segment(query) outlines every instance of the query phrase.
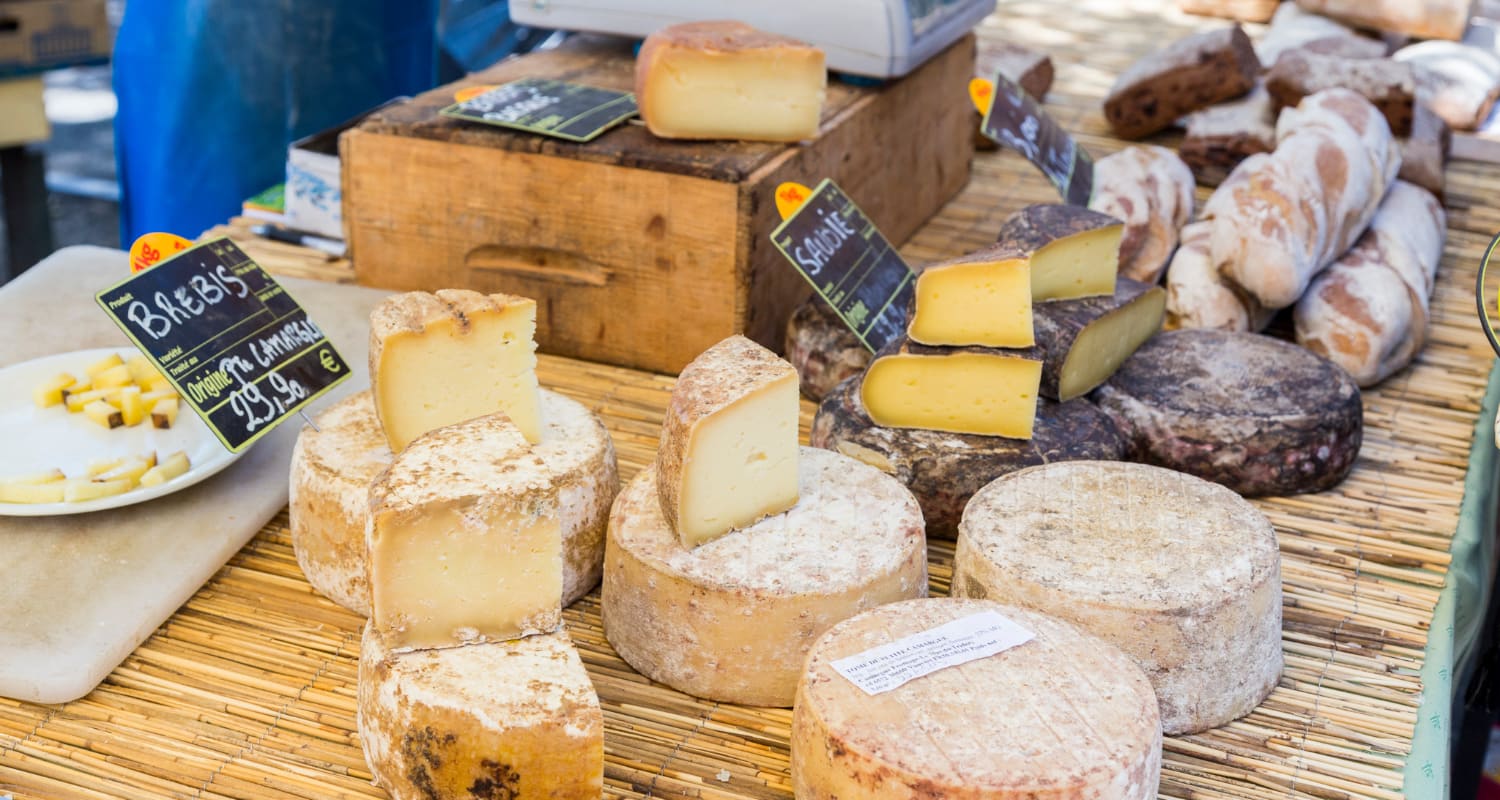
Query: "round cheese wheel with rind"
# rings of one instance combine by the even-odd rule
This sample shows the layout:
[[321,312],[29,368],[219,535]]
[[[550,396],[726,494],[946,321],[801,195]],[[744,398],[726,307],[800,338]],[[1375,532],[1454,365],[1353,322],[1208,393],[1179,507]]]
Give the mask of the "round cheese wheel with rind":
[[917,429],[879,427],[870,419],[860,398],[858,377],[843,382],[820,405],[812,425],[811,444],[856,458],[894,476],[915,495],[922,509],[929,537],[955,539],[964,506],[976,491],[1001,475],[1038,464],[1070,460],[1116,460],[1125,456],[1125,441],[1112,422],[1085,398],[1061,403],[1039,398],[1031,441]]
[[1166,467],[1219,483],[1245,496],[1278,495],[1323,491],[1339,483],[1352,470],[1362,441],[1362,407],[1360,391],[1352,376],[1331,361],[1290,343],[1259,334],[1183,328],[1158,334],[1135,352],[1091,397],[1114,421],[1128,441],[1130,460]]
[[693,696],[755,706],[791,706],[803,657],[818,635],[837,622],[881,603],[925,596],[928,588],[922,518],[915,499],[894,480],[872,468],[836,453],[804,447],[799,460],[800,499],[795,507],[689,550],[683,546],[662,515],[656,493],[654,468],[640,473],[620,494],[611,514],[602,591],[602,620],[607,639],[621,657],[643,675]]
[[[370,391],[344,399],[317,416],[314,427],[303,428],[294,449],[289,490],[289,519],[294,551],[305,576],[317,591],[347,609],[368,617],[370,607],[365,538],[370,482],[389,466],[393,457],[378,423]],[[558,393],[542,390],[543,436],[532,448],[562,489],[559,505],[564,543],[563,605],[568,605],[589,592],[600,580],[609,508],[619,488],[616,458],[609,432],[585,406]]]
[[422,650],[396,651],[386,647],[371,625],[365,625],[357,680],[357,728],[362,749],[375,782],[395,800],[428,800],[432,798],[507,798],[538,797],[583,800],[600,797],[603,787],[603,715],[589,675],[565,630],[513,640]]
[[1225,487],[1185,474],[1147,465],[1115,462],[1066,462],[1030,468],[1002,477],[979,491],[967,506],[960,526],[953,580],[954,596],[991,599],[1044,612],[1065,620],[1119,647],[1134,659],[1151,680],[1159,700],[1163,730],[1171,736],[1215,728],[1250,712],[1273,690],[1282,672],[1280,553],[1274,528],[1255,507]]
[[[797,800],[1037,800],[1153,800],[1156,796],[1163,752],[1156,700],[1146,676],[1121,650],[1060,620],[1032,611],[983,600],[945,598],[908,601],[882,606],[834,626],[812,648],[799,683],[791,733],[791,774]],[[831,663],[987,610],[996,612],[1034,634],[1034,639],[998,653],[937,670],[883,693],[869,695],[834,670]]]

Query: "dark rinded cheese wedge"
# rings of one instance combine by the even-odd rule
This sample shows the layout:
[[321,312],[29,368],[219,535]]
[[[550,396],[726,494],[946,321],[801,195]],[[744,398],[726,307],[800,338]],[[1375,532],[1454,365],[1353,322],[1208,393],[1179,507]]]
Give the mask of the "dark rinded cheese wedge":
[[1129,139],[1139,138],[1169,127],[1182,115],[1246,93],[1253,85],[1261,67],[1248,36],[1237,26],[1190,35],[1146,56],[1129,67],[1116,81],[1104,103],[1104,114],[1116,135]]
[[1041,354],[1044,363],[1040,391],[1044,396],[1066,401],[1086,394],[1109,378],[1130,355],[1160,329],[1164,318],[1166,293],[1162,288],[1120,277],[1111,296],[1095,297],[1041,304],[1036,307],[1034,322],[1038,344],[1032,350]]
[[1293,344],[1257,334],[1191,329],[1160,333],[1140,349],[1092,397],[1128,439],[1131,459],[1174,469],[1223,484],[1245,496],[1292,494],[1325,490],[1341,481],[1353,467],[1362,439],[1362,397],[1352,377],[1334,363]]
[[1025,207],[1008,218],[1002,225],[996,242],[1001,246],[1030,256],[1031,295],[1033,302],[1113,294],[1119,262],[1120,243],[1124,228],[1122,220],[1081,207],[1059,204],[1038,204]]
[[1310,52],[1306,49],[1294,49],[1281,55],[1267,74],[1265,85],[1278,108],[1298,105],[1304,97],[1329,88],[1345,88],[1354,91],[1372,103],[1385,117],[1393,135],[1406,137],[1412,129],[1416,86],[1412,65],[1384,58],[1347,58]]
[[821,404],[812,425],[811,444],[860,459],[894,476],[915,494],[926,522],[929,536],[953,539],[965,505],[976,491],[1003,474],[1045,463],[1076,460],[1121,460],[1125,452],[1125,441],[1111,421],[1085,398],[1063,403],[1042,400],[1038,405],[1030,441],[912,429],[884,428],[872,422],[860,400],[859,378],[842,382]]
[[955,348],[926,346],[907,340],[899,340],[876,357],[861,381],[861,398],[872,419],[886,427],[914,428],[1030,440],[1043,367],[1040,352],[974,347]]
[[785,356],[798,373],[802,394],[815,401],[820,401],[840,382],[864,371],[873,358],[872,354],[826,302],[813,295],[794,310],[788,321],[785,334]]
[[1025,253],[1005,244],[998,244],[955,259],[926,265],[918,269],[908,334],[915,341],[931,345],[1002,347],[1028,347],[1034,343],[1030,275],[1030,262]]

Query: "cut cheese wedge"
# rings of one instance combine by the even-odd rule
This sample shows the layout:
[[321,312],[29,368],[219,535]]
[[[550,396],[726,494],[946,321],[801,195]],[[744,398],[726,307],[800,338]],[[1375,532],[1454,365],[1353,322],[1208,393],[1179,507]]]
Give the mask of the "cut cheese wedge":
[[711,21],[672,25],[646,38],[637,61],[635,91],[642,117],[652,134],[662,138],[796,141],[817,136],[826,88],[824,54],[817,48],[791,38],[763,32],[741,22]]
[[1039,304],[1035,316],[1038,344],[1034,349],[1044,360],[1041,391],[1045,396],[1064,401],[1083,396],[1110,378],[1131,354],[1161,329],[1165,314],[1166,293],[1162,288],[1119,277],[1113,295]]
[[398,452],[427,431],[502,411],[532,444],[539,441],[541,429],[534,339],[536,306],[534,300],[503,294],[487,295],[465,290],[440,290],[434,294],[411,292],[387,299],[371,314],[370,369],[377,412],[392,451]]
[[861,384],[861,397],[872,421],[884,427],[915,428],[1023,439],[1031,439],[1043,368],[1042,360],[1031,355],[985,348],[933,348],[904,340],[873,361]]
[[366,539],[374,627],[393,648],[426,648],[511,639],[555,630],[560,626],[563,565],[558,488],[519,430],[502,414],[494,414],[429,432],[396,455],[390,467],[372,482]]
[[800,408],[798,377],[793,367],[770,351],[742,336],[733,336],[708,349],[686,367],[678,378],[664,421],[656,463],[662,511],[685,547],[691,548],[789,508],[798,502],[798,427]]
[[1036,302],[1113,294],[1118,267],[1120,243],[1124,228],[1123,222],[1113,217],[1081,207],[1057,204],[1040,204],[1025,207],[1008,218],[1002,226],[996,242],[1030,255],[1032,301]]
[[1031,266],[1025,255],[1010,245],[997,245],[951,261],[924,266],[918,273],[915,284],[915,298],[907,335],[915,342],[931,345],[1002,347],[1027,347],[1033,345]]

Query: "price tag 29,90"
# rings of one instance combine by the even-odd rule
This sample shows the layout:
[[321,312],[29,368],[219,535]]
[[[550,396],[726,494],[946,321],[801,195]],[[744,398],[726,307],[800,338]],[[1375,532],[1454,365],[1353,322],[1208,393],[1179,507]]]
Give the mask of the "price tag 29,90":
[[1042,171],[1070,205],[1087,206],[1093,188],[1093,162],[1076,140],[1043,110],[1041,106],[1018,85],[998,73],[988,87],[989,101],[987,106],[981,105],[987,82],[977,78],[971,86],[971,95],[985,116],[980,131],[996,142],[1016,150]]
[[348,365],[300,305],[266,272],[229,239],[219,239],[186,250],[96,295],[97,302],[169,380],[185,403],[201,417],[226,448],[237,453],[350,375]]
[[772,232],[772,242],[873,353],[904,334],[907,310],[914,294],[914,276],[909,266],[862,211],[831,179],[825,179],[799,204],[777,202],[792,213]]

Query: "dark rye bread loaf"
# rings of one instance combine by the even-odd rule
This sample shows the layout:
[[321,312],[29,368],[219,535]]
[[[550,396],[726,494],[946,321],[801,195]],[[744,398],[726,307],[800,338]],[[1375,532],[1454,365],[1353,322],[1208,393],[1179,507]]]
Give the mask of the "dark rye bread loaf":
[[1186,121],[1186,132],[1179,146],[1179,156],[1191,169],[1198,183],[1211,186],[1218,186],[1243,159],[1258,153],[1268,153],[1274,150],[1276,141],[1275,124],[1276,117],[1274,103],[1263,85],[1258,85],[1245,97],[1207,108],[1189,115]]
[[1342,88],[1354,91],[1374,105],[1386,119],[1394,136],[1407,136],[1412,128],[1416,90],[1416,80],[1411,65],[1385,58],[1363,58],[1353,59],[1315,53],[1303,48],[1288,50],[1281,55],[1266,75],[1265,85],[1278,110],[1283,107],[1298,105],[1304,97],[1326,89]]
[[1128,139],[1139,138],[1169,127],[1182,115],[1246,93],[1253,87],[1260,65],[1248,36],[1237,26],[1190,35],[1140,59],[1119,76],[1104,103],[1104,114],[1115,134]]

